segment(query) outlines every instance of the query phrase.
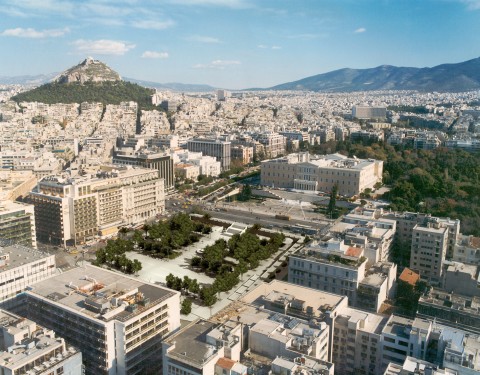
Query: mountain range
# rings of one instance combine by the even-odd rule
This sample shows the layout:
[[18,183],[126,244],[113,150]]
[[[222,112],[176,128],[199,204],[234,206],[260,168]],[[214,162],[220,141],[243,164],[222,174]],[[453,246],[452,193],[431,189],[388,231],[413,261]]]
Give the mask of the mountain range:
[[480,57],[463,62],[454,64],[444,64],[429,68],[398,67],[386,65],[365,69],[353,69],[345,68],[309,77],[296,81],[282,84],[269,88],[269,90],[300,90],[334,92],[344,92],[378,90],[415,90],[425,92],[459,92],[480,89]]
[[[452,64],[444,64],[429,68],[401,67],[386,65],[365,69],[354,69],[346,68],[308,77],[292,82],[284,83],[268,88],[256,88],[250,90],[300,90],[326,92],[345,92],[379,90],[415,90],[423,92],[460,92],[480,89],[480,57],[468,61]],[[54,81],[64,83],[68,82],[95,81],[116,81],[121,79],[118,74],[99,61],[88,58],[83,62],[61,74],[56,73],[33,76],[22,76],[14,77],[0,76],[0,84],[19,84],[35,86]],[[209,85],[174,83],[160,83],[129,78],[124,78],[124,81],[135,83],[145,87],[182,92],[211,92],[216,88]]]

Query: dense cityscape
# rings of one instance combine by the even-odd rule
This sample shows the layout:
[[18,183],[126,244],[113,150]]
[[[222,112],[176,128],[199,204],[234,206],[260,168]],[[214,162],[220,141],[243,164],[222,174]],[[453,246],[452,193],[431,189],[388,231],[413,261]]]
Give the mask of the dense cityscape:
[[[480,122],[479,92],[425,93],[414,91],[373,91],[337,93],[294,91],[223,91],[194,93],[150,90],[148,104],[131,101],[50,103],[53,99],[22,101],[30,95],[45,95],[25,85],[2,85],[0,152],[2,191],[0,218],[1,255],[2,349],[0,367],[5,374],[390,374],[472,374],[480,372],[480,246],[477,209],[464,204],[478,205],[478,168],[443,166],[450,159],[467,166],[478,161]],[[99,85],[122,79],[102,62],[89,57],[57,78],[55,85],[92,81]],[[431,159],[432,166],[411,157]]]

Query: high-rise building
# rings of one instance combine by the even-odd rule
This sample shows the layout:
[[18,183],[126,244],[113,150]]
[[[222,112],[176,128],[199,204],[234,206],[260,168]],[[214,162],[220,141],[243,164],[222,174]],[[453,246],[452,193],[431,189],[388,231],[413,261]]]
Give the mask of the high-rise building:
[[188,151],[201,152],[205,155],[212,156],[216,158],[221,164],[222,170],[225,171],[230,169],[231,157],[231,142],[227,141],[223,141],[215,139],[193,139],[188,141],[187,145]]
[[0,374],[5,375],[40,374],[57,375],[83,375],[82,355],[76,348],[65,343],[64,338],[56,337],[54,332],[46,329],[29,320],[0,309]]
[[360,106],[354,106],[352,109],[352,115],[354,118],[363,119],[385,119],[386,117],[386,107],[382,107]]
[[70,343],[82,351],[86,375],[160,374],[162,366],[162,353],[161,344],[166,335],[178,329],[180,325],[180,293],[153,284],[145,283],[133,278],[86,264],[86,267],[79,267],[34,284],[23,296],[25,302],[28,318],[54,331]]
[[0,204],[0,239],[8,240],[14,243],[35,248],[37,247],[36,240],[35,220],[34,211],[34,206],[27,204],[8,201],[2,201]]

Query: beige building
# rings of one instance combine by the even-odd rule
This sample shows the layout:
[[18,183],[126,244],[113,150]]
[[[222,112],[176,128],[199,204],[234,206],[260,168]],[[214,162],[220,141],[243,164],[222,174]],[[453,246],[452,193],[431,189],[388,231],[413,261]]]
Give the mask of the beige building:
[[244,165],[251,163],[253,160],[254,151],[253,147],[238,145],[232,145],[231,150],[231,155],[232,161],[238,160],[239,161]]
[[82,352],[86,375],[116,375],[157,374],[161,373],[162,341],[166,335],[178,329],[180,325],[180,293],[97,267],[87,265],[79,267],[34,284],[24,295],[28,318],[54,331]]
[[432,222],[427,222],[422,225],[418,224],[413,228],[411,251],[410,269],[419,273],[421,278],[433,285],[440,285],[442,281],[443,267],[447,251],[448,239],[448,228],[442,226],[438,223]]
[[141,223],[164,211],[165,204],[164,181],[158,177],[158,171],[150,169],[134,168],[129,166],[121,167],[103,166],[95,175],[75,178],[60,178],[54,177],[42,180],[35,189],[30,193],[29,200],[35,207],[37,237],[40,241],[57,244],[76,244],[84,242],[97,235],[106,236],[116,232],[120,226]]
[[318,158],[307,153],[289,154],[282,158],[264,161],[261,165],[261,181],[262,185],[284,188],[291,188],[301,190],[328,192],[332,190],[335,185],[338,187],[338,194],[348,196],[353,196],[358,194],[368,188],[373,189],[375,184],[382,181],[383,166],[383,162],[371,159],[366,160],[353,158],[351,159],[339,154],[333,154]]

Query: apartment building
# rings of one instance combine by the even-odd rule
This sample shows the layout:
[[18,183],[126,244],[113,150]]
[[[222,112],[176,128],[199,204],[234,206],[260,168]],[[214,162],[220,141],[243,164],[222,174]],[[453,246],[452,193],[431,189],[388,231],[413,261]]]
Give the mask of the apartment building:
[[271,160],[263,161],[261,165],[261,183],[262,185],[303,190],[329,192],[337,185],[339,195],[352,196],[356,195],[368,188],[373,189],[375,184],[381,181],[383,169],[383,162],[371,159],[367,160],[357,159],[351,159],[339,154],[333,154],[322,157],[313,156],[306,153],[299,153],[297,154],[290,154],[285,157]]
[[467,296],[459,294],[454,294],[433,287],[427,294],[421,296],[419,300],[418,307],[417,316],[437,321],[443,324],[462,329],[468,332],[472,332],[476,334],[480,334],[480,297],[472,296]]
[[47,253],[44,253],[33,248],[15,244],[11,244],[6,241],[0,241],[0,265],[1,269],[0,276],[0,301],[4,301],[12,298],[26,290],[28,286],[50,277],[56,273],[55,256]]
[[428,281],[431,285],[440,285],[442,281],[443,270],[443,266],[446,256],[448,241],[448,228],[442,226],[438,223],[428,221],[422,225],[418,224],[413,228],[411,251],[410,269],[419,273],[421,278]]
[[378,374],[381,368],[381,331],[387,319],[383,316],[346,307],[337,311],[335,319],[332,324],[333,335],[332,340],[332,361],[335,365],[336,374],[356,375],[360,374],[367,375],[373,375]]
[[480,237],[469,236],[460,234],[458,237],[457,242],[454,246],[452,261],[461,262],[467,264],[477,265],[480,266]]
[[344,235],[345,239],[345,243],[351,246],[357,246],[365,248],[365,255],[368,259],[368,265],[370,266],[376,262],[389,260],[391,250],[396,231],[396,221],[380,217],[376,210],[366,209],[359,207],[343,217],[341,222],[332,227],[330,231]]
[[455,262],[449,262],[445,262],[445,267],[443,285],[443,289],[451,293],[458,294],[471,297],[475,296],[480,297],[480,280],[479,267],[476,265],[471,265]]
[[406,212],[384,211],[379,211],[378,215],[383,218],[396,221],[396,237],[402,244],[411,244],[412,242],[413,229],[418,224],[425,226],[429,226],[428,222],[434,223],[438,223],[439,226],[447,228],[448,232],[448,243],[446,256],[449,260],[453,257],[454,249],[460,235],[460,220],[447,218],[434,217],[429,214]]
[[394,315],[391,315],[388,320],[381,333],[382,339],[382,369],[385,370],[391,362],[398,364],[403,364],[407,356],[412,356],[416,358],[426,360],[428,346],[434,323],[430,320],[420,318],[410,319]]
[[32,285],[24,294],[27,318],[51,329],[81,350],[85,367],[85,374],[97,375],[104,374],[157,374],[161,372],[162,365],[161,343],[165,336],[179,328],[180,324],[180,293],[97,267],[87,265],[60,274]]
[[271,375],[281,375],[290,373],[293,374],[307,374],[330,375],[334,375],[334,368],[333,364],[327,364],[324,362],[314,358],[305,356],[293,359],[282,357],[276,357],[271,364]]
[[216,160],[220,162],[222,170],[225,171],[230,169],[231,159],[231,141],[224,141],[216,139],[200,139],[192,139],[187,142],[187,147],[188,151],[201,152],[205,155],[211,156],[216,158]]
[[64,245],[81,243],[90,239],[97,235],[108,235],[117,231],[120,226],[130,224],[137,224],[154,217],[164,211],[165,203],[164,185],[163,180],[159,178],[156,170],[142,168],[103,166],[95,175],[73,178],[64,178],[54,177],[43,179],[30,194],[29,200],[35,207],[37,238],[44,242]]
[[35,248],[37,247],[36,240],[35,220],[34,211],[34,206],[32,205],[4,200],[6,201],[0,201],[0,239],[11,241],[13,243]]
[[183,150],[178,150],[170,154],[174,162],[176,170],[178,170],[178,164],[191,164],[198,168],[198,173],[202,175],[207,176],[218,177],[221,172],[221,162],[217,161],[216,157],[204,155],[202,152],[194,152]]
[[231,150],[231,155],[232,161],[236,160],[241,162],[244,165],[251,163],[253,161],[254,151],[253,147],[246,146],[240,145],[232,145]]
[[319,290],[342,295],[347,296],[351,305],[356,305],[356,293],[360,282],[364,279],[367,260],[363,255],[363,248],[351,247],[345,245],[342,240],[331,239],[327,241],[317,244],[313,244],[297,251],[289,256],[288,273],[288,281],[294,284],[306,286]]
[[162,350],[163,352],[163,375],[169,375],[186,374],[193,375],[226,374],[222,370],[227,366],[234,374],[247,375],[247,367],[239,363],[243,342],[242,324],[231,322],[223,325],[201,319],[193,322],[181,330],[164,341]]
[[348,297],[341,296],[317,290],[276,280],[261,284],[249,292],[240,300],[248,306],[236,305],[232,306],[231,310],[222,311],[221,314],[231,314],[233,318],[238,315],[240,322],[251,323],[251,308],[257,309],[255,314],[266,313],[273,311],[300,319],[305,319],[317,327],[321,327],[322,323],[329,327],[329,353],[328,361],[334,364],[336,374],[349,374],[353,375],[362,374],[376,375],[381,373],[381,332],[387,321],[385,316],[348,307]]
[[5,375],[38,374],[59,375],[83,375],[82,354],[76,348],[65,343],[64,338],[56,337],[54,332],[38,325],[34,322],[3,310],[0,310],[0,374]]
[[279,156],[285,154],[286,148],[286,142],[287,138],[277,133],[267,132],[262,133],[256,133],[252,134],[252,138],[258,142],[263,145],[263,150],[265,158],[274,158]]

